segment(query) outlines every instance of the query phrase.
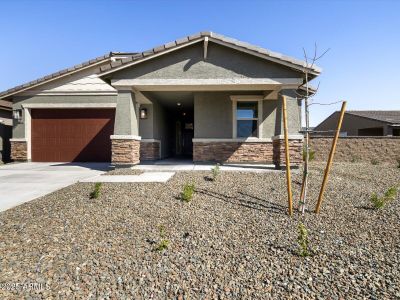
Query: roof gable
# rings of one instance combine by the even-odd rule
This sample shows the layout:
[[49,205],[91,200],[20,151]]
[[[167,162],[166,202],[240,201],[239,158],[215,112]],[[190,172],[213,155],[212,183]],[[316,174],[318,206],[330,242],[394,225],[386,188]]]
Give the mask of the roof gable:
[[[106,75],[129,67],[147,60],[187,47],[196,43],[203,42],[205,48],[211,42],[225,46],[270,61],[280,64],[301,72],[305,72],[306,70],[314,77],[320,74],[321,69],[315,65],[310,65],[303,61],[263,48],[246,43],[211,32],[202,32],[197,34],[191,35],[148,50],[131,56],[121,60],[109,63],[104,66],[102,66],[100,75]],[[204,55],[206,59],[207,52],[205,49]]]

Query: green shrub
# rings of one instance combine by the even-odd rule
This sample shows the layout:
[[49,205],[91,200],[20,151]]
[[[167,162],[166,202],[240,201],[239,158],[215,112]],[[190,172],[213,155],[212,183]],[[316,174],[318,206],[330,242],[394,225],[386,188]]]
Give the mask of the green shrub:
[[375,193],[373,193],[370,198],[370,200],[372,204],[375,209],[380,209],[385,206],[385,204],[384,197],[377,197],[379,196]]
[[181,193],[181,199],[186,202],[190,202],[192,199],[194,192],[195,187],[194,184],[185,184],[185,185],[182,192]]
[[170,242],[167,238],[166,240],[166,234],[165,227],[162,225],[160,225],[159,228],[160,241],[154,249],[156,251],[162,251],[168,249]]
[[387,204],[392,201],[397,197],[398,189],[397,187],[390,187],[384,194],[383,196],[379,196],[375,193],[372,194],[370,198],[370,200],[372,204],[375,209],[380,209],[384,207]]
[[218,164],[216,164],[215,167],[214,167],[211,169],[213,182],[214,181],[216,181],[218,176],[220,172],[220,165]]
[[[310,149],[309,150],[309,156],[308,154],[309,161],[310,161],[314,160],[315,156],[315,151],[314,151]],[[306,159],[307,154],[306,153],[306,149],[304,146],[303,151],[303,161],[307,160]]]
[[90,194],[90,199],[97,199],[100,195],[100,191],[102,184],[99,182],[98,181],[95,185],[94,189]]
[[398,189],[395,187],[390,187],[385,193],[384,195],[387,200],[387,201],[391,201],[395,200],[396,196],[397,198]]
[[361,157],[358,155],[352,155],[351,158],[351,162],[353,163],[360,162],[361,161]]
[[371,160],[371,164],[374,165],[378,165],[379,163],[379,161],[378,160],[374,158],[374,159]]
[[298,244],[298,255],[302,257],[307,257],[311,255],[311,252],[309,244],[308,236],[308,232],[305,226],[301,221],[298,226],[298,236],[297,240]]

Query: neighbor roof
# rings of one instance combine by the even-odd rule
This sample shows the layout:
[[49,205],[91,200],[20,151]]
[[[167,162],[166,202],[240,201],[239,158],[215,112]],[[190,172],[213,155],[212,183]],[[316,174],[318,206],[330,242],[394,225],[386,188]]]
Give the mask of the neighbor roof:
[[[0,100],[12,95],[67,75],[92,66],[104,63],[100,68],[100,75],[107,74],[127,67],[142,60],[146,60],[163,52],[168,52],[176,48],[180,48],[190,44],[208,39],[214,42],[223,44],[229,47],[255,55],[265,59],[279,63],[295,69],[301,72],[307,71],[315,77],[321,72],[320,68],[314,65],[310,65],[303,61],[244,42],[212,32],[201,32],[165,44],[140,53],[115,52],[111,52],[107,54],[85,62],[74,66],[15,87],[0,93]],[[114,60],[113,57],[123,57],[122,59]]]
[[392,110],[386,111],[376,110],[373,110],[369,111],[347,111],[346,113],[375,120],[380,121],[387,123],[394,124],[400,124],[400,110]]

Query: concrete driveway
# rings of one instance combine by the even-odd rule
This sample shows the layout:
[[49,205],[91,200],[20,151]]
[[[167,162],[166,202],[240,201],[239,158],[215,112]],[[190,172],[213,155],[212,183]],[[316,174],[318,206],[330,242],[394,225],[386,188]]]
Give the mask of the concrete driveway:
[[72,184],[84,179],[99,175],[108,170],[110,165],[109,163],[18,163],[14,164],[8,164],[0,166],[0,212],[15,206],[42,196]]

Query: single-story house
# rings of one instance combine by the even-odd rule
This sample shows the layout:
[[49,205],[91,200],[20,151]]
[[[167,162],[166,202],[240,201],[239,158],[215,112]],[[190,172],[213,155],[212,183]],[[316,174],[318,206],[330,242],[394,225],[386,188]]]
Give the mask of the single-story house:
[[9,139],[11,138],[12,124],[12,103],[9,101],[0,100],[0,163],[2,163],[10,161],[10,143]]
[[[385,111],[375,110],[370,110],[368,111],[346,111],[342,122],[341,133],[342,136],[400,136],[400,110]],[[314,135],[333,135],[335,130],[336,130],[340,112],[336,111],[314,128],[315,132]]]
[[12,101],[14,120],[12,143],[12,159],[42,162],[110,161],[116,164],[134,164],[144,160],[155,160],[171,157],[188,157],[198,162],[205,161],[262,163],[274,163],[279,166],[284,156],[282,105],[282,96],[287,98],[288,125],[290,148],[293,163],[300,162],[303,136],[299,133],[301,126],[301,98],[297,92],[302,90],[305,82],[305,72],[312,79],[319,75],[321,70],[302,61],[211,32],[200,32],[139,53],[127,53],[113,52],[86,62],[0,93],[0,99]]

